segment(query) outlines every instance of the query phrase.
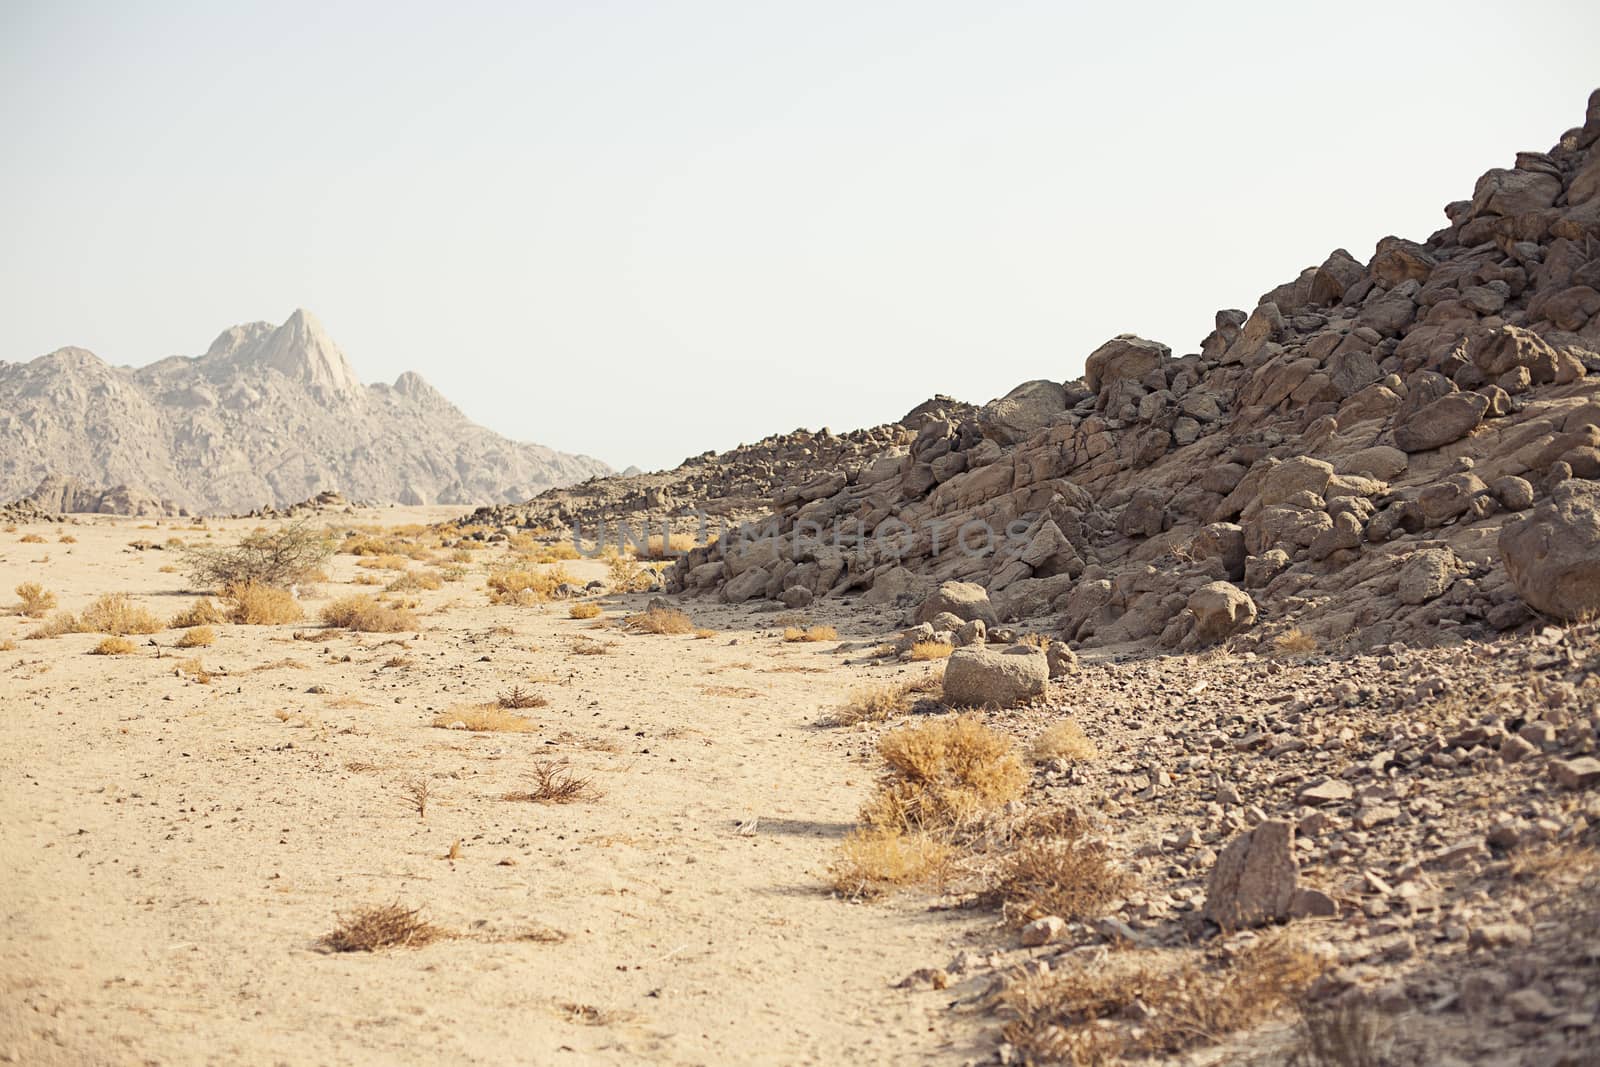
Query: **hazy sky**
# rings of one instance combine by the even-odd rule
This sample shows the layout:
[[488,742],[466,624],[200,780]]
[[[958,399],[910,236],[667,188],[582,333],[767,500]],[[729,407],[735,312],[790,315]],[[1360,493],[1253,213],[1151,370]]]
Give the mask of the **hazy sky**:
[[1219,307],[1242,307],[1341,245],[1364,261],[1385,233],[1425,238],[1483,170],[1548,146],[1581,118],[1600,69],[1580,56],[1600,35],[1600,3],[1111,4],[910,2],[405,4],[401,3],[6,3],[0,6],[0,359],[25,360],[71,343],[127,365],[202,351],[225,326],[313,309],[367,382],[417,369],[474,419],[510,436],[649,468],[801,426],[843,429],[891,420],[936,391],[982,403],[1028,378],[1074,378],[1097,343],[1129,330],[1193,352]]

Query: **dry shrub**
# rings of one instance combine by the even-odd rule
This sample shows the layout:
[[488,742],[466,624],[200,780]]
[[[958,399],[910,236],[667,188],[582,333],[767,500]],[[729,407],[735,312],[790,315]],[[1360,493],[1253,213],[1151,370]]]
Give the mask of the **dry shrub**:
[[189,628],[181,634],[176,643],[176,647],[183,648],[208,647],[214,644],[216,637],[215,632],[211,627],[202,625]]
[[199,656],[180,661],[177,666],[177,673],[181,675],[187,675],[193,678],[200,684],[210,684],[213,675],[207,670]]
[[366,569],[382,569],[400,571],[406,571],[409,567],[409,561],[406,557],[396,554],[383,554],[385,555],[366,556],[357,561],[357,566]]
[[46,639],[53,638],[69,633],[78,633],[84,630],[77,616],[65,611],[58,611],[26,635],[27,639]]
[[9,652],[18,650],[18,646],[14,640],[8,639],[0,640],[0,652]]
[[928,661],[948,658],[954,651],[953,646],[945,642],[927,641],[915,642],[910,650],[909,658],[913,661]]
[[653,571],[628,558],[620,556],[612,556],[608,561],[608,570],[607,583],[612,592],[625,593],[643,591],[653,587],[655,575]]
[[58,539],[59,543],[70,544],[77,543],[77,538],[70,534],[62,534]]
[[952,846],[927,835],[918,833],[907,834],[895,827],[868,827],[851,832],[841,843],[838,857],[828,870],[834,888],[843,895],[855,899],[877,895],[889,887],[912,885],[934,880],[943,876],[948,868],[953,852]]
[[246,583],[241,585],[228,587],[222,595],[228,606],[228,621],[242,625],[277,625],[295,622],[303,618],[304,612],[292,593],[286,589],[259,583]]
[[16,610],[19,614],[32,618],[42,618],[57,605],[56,595],[36,582],[25,582],[15,586],[15,592],[21,600]]
[[555,566],[547,569],[535,570],[510,568],[497,570],[488,575],[487,585],[490,602],[494,604],[512,604],[526,606],[547,602],[553,596],[557,586],[572,582],[572,577],[563,567]]
[[1287,1061],[1290,1067],[1387,1067],[1395,1062],[1392,1056],[1393,1036],[1391,1027],[1380,1014],[1358,1000],[1346,999],[1335,1005],[1315,1008],[1301,1003],[1296,1045]]
[[846,726],[869,722],[879,722],[909,714],[920,697],[937,691],[942,683],[938,673],[930,673],[914,680],[879,684],[861,687],[852,693],[848,702],[825,717],[823,721],[825,725]]
[[440,572],[432,570],[421,570],[402,574],[386,586],[386,591],[393,593],[399,592],[432,591],[440,589],[444,583],[444,577]]
[[697,546],[694,535],[687,533],[674,533],[665,539],[660,535],[652,535],[647,538],[646,554],[649,559],[659,560],[687,553]]
[[1114,1064],[1135,1057],[1177,1053],[1217,1042],[1230,1033],[1258,1025],[1301,997],[1323,968],[1318,959],[1286,934],[1277,934],[1249,944],[1227,958],[1220,951],[1212,960],[1183,950],[1130,951],[1058,967],[1050,973],[1012,983],[1000,997],[1000,1011],[1010,1018],[1001,1035],[1019,1051],[1022,1062],[1058,1062],[1076,1065]]
[[163,629],[163,624],[148,610],[138,605],[125,593],[104,594],[95,600],[79,617],[80,624],[85,632],[99,632],[121,635],[154,633]]
[[333,545],[324,532],[311,530],[308,520],[302,520],[278,530],[255,530],[235,545],[218,547],[186,546],[180,550],[182,564],[192,580],[206,587],[221,589],[251,584],[285,588],[306,580],[326,562],[333,552]]
[[402,606],[388,603],[363,594],[355,594],[340,598],[322,609],[320,619],[323,626],[362,632],[380,633],[413,630],[417,629],[417,618],[411,611]]
[[1312,653],[1318,649],[1319,643],[1315,637],[1306,633],[1297,626],[1284,631],[1273,639],[1273,645],[1278,652],[1288,655],[1302,655]]
[[599,799],[601,794],[593,785],[592,778],[576,775],[566,763],[549,760],[542,760],[534,763],[531,768],[535,783],[531,790],[506,792],[501,799],[509,801],[565,804]]
[[348,915],[341,915],[337,927],[322,939],[322,943],[335,952],[370,952],[393,947],[418,947],[453,936],[449,932],[422,919],[419,909],[408,909],[397,903],[364,908]]
[[170,628],[187,628],[203,626],[212,626],[223,623],[227,619],[224,611],[208,598],[202,597],[195,600],[190,607],[174,616],[169,623]]
[[813,643],[837,640],[838,636],[836,628],[830,625],[815,625],[806,628],[790,627],[785,629],[783,636],[784,642],[797,643]]
[[447,729],[463,729],[473,732],[530,732],[537,729],[537,724],[532,720],[503,708],[497,701],[479,704],[456,706],[435,715],[431,723],[433,727]]
[[880,781],[877,793],[862,812],[862,820],[873,826],[911,831],[958,827],[1022,795],[1028,779],[1010,737],[985,725],[977,716],[968,715],[904,727],[885,735],[879,742],[879,752],[888,764],[888,772]]
[[1030,757],[1034,763],[1045,763],[1057,758],[1072,761],[1092,760],[1098,757],[1098,750],[1076,722],[1070,719],[1062,719],[1045,728],[1034,740],[1030,749]]
[[509,540],[510,547],[525,561],[531,564],[551,563],[574,560],[580,558],[580,554],[574,545],[566,541],[542,542],[532,535],[526,534],[513,535]]
[[599,616],[602,610],[599,604],[592,602],[579,602],[570,606],[568,614],[571,619],[590,619]]
[[1007,921],[1020,924],[1051,915],[1074,921],[1091,919],[1103,914],[1105,908],[1125,894],[1133,883],[1128,874],[1115,865],[1105,844],[1079,835],[1026,839],[1004,861],[995,882],[986,895],[990,903],[999,904]]
[[654,607],[644,612],[631,615],[626,618],[625,624],[629,629],[639,632],[674,635],[692,633],[695,629],[692,619],[681,610],[661,607]]
[[91,650],[89,654],[115,656],[133,654],[137,647],[124,637],[116,636],[111,636],[103,639]]
[[717,631],[707,628],[697,628],[693,631],[695,638],[702,640],[713,638],[717,635]]
[[573,654],[582,655],[602,655],[610,653],[614,647],[614,643],[602,642],[583,635],[577,635],[569,645],[569,649]]
[[538,694],[523,690],[520,686],[513,686],[510,690],[499,695],[496,702],[503,709],[512,710],[533,709],[547,706],[548,700]]
[[35,533],[29,533],[24,535],[19,539],[21,543],[45,543],[45,538]]
[[1054,640],[1049,635],[1040,633],[1029,633],[1019,638],[1018,643],[1024,645],[1037,648],[1043,651],[1048,651]]

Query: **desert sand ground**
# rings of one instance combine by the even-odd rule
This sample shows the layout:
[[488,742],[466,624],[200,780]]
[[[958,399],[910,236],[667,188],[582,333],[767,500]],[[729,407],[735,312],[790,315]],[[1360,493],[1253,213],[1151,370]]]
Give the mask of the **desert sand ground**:
[[[814,721],[865,668],[846,665],[837,645],[783,645],[768,616],[727,609],[694,613],[716,637],[634,635],[567,618],[567,605],[490,606],[479,573],[418,596],[420,632],[320,637],[313,613],[360,574],[353,556],[337,555],[298,626],[219,626],[216,645],[198,650],[210,684],[177,671],[176,630],[137,638],[133,656],[90,656],[97,634],[25,641],[36,620],[0,617],[0,704],[0,869],[5,870],[0,1058],[19,1063],[724,1063],[960,1062],[973,1057],[976,1028],[953,1030],[943,993],[892,989],[909,971],[960,949],[985,922],[908,900],[849,906],[829,894],[825,868],[871,782],[862,740],[818,730]],[[165,620],[195,599],[170,550],[132,549],[129,542],[205,538],[177,527],[95,517],[71,526],[30,525],[0,536],[0,590],[36,579],[76,611],[100,593],[126,591]],[[396,901],[460,936],[411,950],[333,955],[318,944],[342,912]],[[431,727],[436,711],[492,698],[516,684],[548,698],[533,733],[472,733]],[[594,780],[600,799],[564,805],[507,802],[500,795],[527,786],[531,762],[554,757]],[[425,521],[444,514],[386,509],[351,521]],[[405,791],[419,779],[429,784],[425,819]],[[605,598],[607,615],[641,606],[646,596]],[[239,535],[254,522],[211,522],[216,539]],[[574,641],[601,640],[605,655],[575,655]],[[604,569],[586,561],[567,567],[584,578]]]

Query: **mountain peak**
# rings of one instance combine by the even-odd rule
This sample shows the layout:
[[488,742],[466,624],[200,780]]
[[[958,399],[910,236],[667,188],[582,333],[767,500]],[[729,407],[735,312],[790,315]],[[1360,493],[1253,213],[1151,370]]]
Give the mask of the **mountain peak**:
[[328,335],[314,315],[303,308],[297,308],[284,323],[263,339],[257,351],[251,354],[256,364],[274,369],[309,386],[327,399],[354,400],[362,395],[361,383],[343,353]]

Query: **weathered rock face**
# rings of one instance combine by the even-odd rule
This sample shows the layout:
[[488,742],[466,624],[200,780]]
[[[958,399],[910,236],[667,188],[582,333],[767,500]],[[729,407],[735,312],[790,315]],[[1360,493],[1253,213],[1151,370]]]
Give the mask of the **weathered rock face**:
[[402,374],[393,385],[361,385],[342,353],[308,312],[296,311],[282,326],[254,323],[225,331],[202,357],[172,357],[138,369],[110,366],[83,349],[65,348],[26,363],[0,365],[0,500],[28,494],[49,475],[59,479],[46,492],[58,492],[62,483],[117,487],[74,502],[74,509],[149,514],[171,507],[198,513],[246,512],[260,506],[287,507],[325,490],[338,489],[361,501],[464,504],[523,499],[542,488],[609,472],[600,461],[506,440],[472,423],[415,373]]
[[[799,584],[818,597],[855,595],[909,609],[934,584],[956,580],[988,589],[998,622],[1025,622],[1081,646],[1139,643],[1177,649],[1229,632],[1242,645],[1271,641],[1290,626],[1361,647],[1482,637],[1527,620],[1519,591],[1538,599],[1537,586],[1513,579],[1492,546],[1513,512],[1537,510],[1558,483],[1600,478],[1600,310],[1600,157],[1600,120],[1589,120],[1547,153],[1521,153],[1516,166],[1484,178],[1473,197],[1445,209],[1450,224],[1421,242],[1385,237],[1365,265],[1341,249],[1259,299],[1251,312],[1225,308],[1193,352],[1176,355],[1164,345],[1125,333],[1088,354],[1083,378],[1061,383],[1030,381],[980,412],[930,411],[877,452],[845,461],[834,477],[777,493],[760,521],[782,542],[763,592],[769,598]],[[671,573],[674,589],[714,595],[740,575],[738,544],[727,541],[694,549]],[[819,525],[842,535],[823,544],[809,531]]]
[[929,622],[942,613],[947,613],[962,621],[979,620],[988,625],[995,625],[996,619],[988,593],[984,586],[975,583],[951,581],[943,583],[923,604],[917,611],[915,622]]
[[1600,615],[1600,483],[1571,478],[1557,485],[1549,500],[1532,511],[1523,521],[1504,527],[1498,543],[1507,570],[1519,594],[1534,609],[1567,621]]
[[1220,854],[1208,882],[1203,916],[1226,930],[1236,930],[1284,920],[1289,917],[1298,884],[1298,868],[1293,852],[1293,825],[1284,821],[1268,820],[1236,838]]
[[1046,654],[1036,647],[1019,645],[997,652],[980,647],[959,648],[947,658],[943,686],[944,702],[954,707],[1014,707],[1044,694],[1049,679],[1049,668]]

